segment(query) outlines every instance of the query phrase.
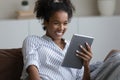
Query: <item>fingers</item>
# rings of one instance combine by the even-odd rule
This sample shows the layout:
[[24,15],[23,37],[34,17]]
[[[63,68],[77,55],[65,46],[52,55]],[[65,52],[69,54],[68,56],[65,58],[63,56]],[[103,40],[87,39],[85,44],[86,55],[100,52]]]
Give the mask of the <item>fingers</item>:
[[77,50],[75,51],[78,53],[75,55],[81,58],[86,62],[90,62],[90,61],[92,58],[92,53],[91,48],[88,43],[84,43],[86,44],[86,48],[84,48],[81,44],[80,47],[82,50],[81,52]]
[[91,48],[87,42],[84,44],[86,44],[87,50],[91,53],[92,53]]
[[92,57],[93,56],[89,53],[86,54],[77,50],[76,49],[77,54],[75,55],[81,58],[85,61],[90,61]]
[[87,48],[84,48],[81,44],[80,47],[82,49],[82,53],[89,55],[91,57],[92,57],[92,53],[91,48],[88,44],[87,42],[86,45]]

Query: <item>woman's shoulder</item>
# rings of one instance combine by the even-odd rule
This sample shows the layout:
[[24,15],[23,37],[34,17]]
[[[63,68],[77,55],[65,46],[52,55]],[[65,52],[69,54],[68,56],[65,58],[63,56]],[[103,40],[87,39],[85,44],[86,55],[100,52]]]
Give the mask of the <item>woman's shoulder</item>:
[[26,37],[24,41],[33,42],[41,42],[42,41],[42,37],[40,36],[34,35],[30,35]]
[[35,35],[30,35],[25,38],[26,39],[40,39],[42,37]]

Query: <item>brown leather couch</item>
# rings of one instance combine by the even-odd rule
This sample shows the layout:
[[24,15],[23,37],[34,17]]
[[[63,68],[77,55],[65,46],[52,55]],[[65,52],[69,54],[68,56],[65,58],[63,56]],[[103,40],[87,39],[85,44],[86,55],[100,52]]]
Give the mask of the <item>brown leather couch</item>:
[[23,64],[23,59],[22,55],[21,48],[16,48],[12,49],[0,49],[0,80],[20,80],[21,72],[22,74]]

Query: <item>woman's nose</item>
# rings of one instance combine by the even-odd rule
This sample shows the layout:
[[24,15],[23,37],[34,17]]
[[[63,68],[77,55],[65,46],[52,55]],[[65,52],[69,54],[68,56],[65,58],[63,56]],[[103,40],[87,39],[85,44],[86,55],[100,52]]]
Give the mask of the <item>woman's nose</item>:
[[64,30],[64,25],[62,23],[59,28],[60,30]]

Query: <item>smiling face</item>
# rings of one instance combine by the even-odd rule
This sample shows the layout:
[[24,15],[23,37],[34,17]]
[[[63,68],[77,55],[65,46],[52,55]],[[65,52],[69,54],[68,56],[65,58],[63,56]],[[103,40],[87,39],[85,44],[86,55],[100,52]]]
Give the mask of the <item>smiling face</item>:
[[46,21],[45,20],[46,31],[46,35],[50,37],[54,40],[61,40],[62,37],[66,31],[68,22],[68,14],[64,11],[57,11],[50,17],[48,22]]

